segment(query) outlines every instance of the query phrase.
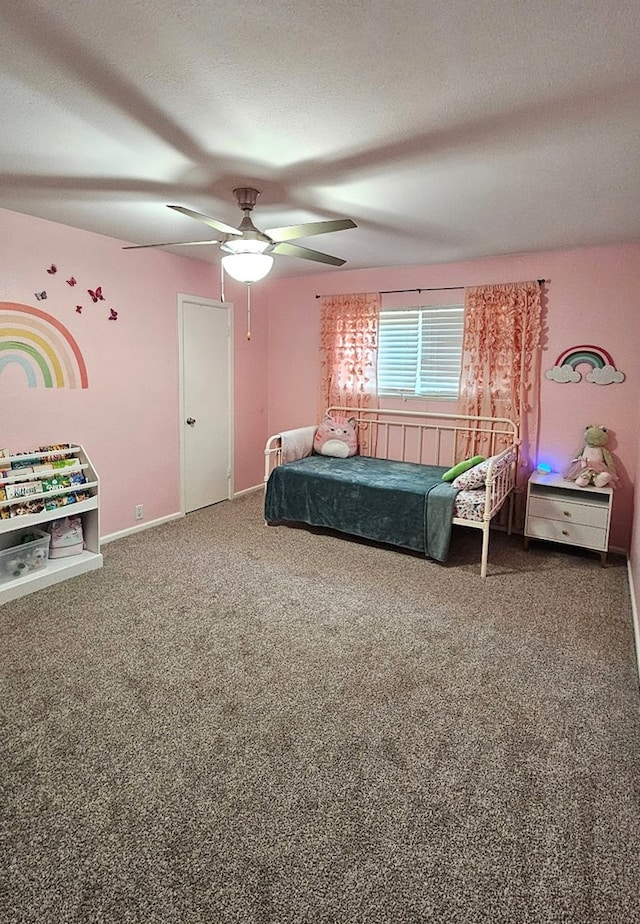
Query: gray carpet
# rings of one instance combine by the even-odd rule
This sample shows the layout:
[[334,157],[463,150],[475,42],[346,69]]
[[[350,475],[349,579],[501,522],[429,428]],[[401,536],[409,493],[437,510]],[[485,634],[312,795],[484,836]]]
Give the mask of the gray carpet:
[[625,562],[619,557],[603,570],[597,556],[535,543],[526,554],[518,537],[492,536],[488,579],[479,579],[480,533],[456,528],[449,564],[303,529],[263,526],[260,494],[253,494],[107,545],[104,569],[1,606],[2,814],[0,919],[3,924],[89,922],[164,924],[300,924],[422,924],[426,922],[633,924],[640,921],[640,707]]

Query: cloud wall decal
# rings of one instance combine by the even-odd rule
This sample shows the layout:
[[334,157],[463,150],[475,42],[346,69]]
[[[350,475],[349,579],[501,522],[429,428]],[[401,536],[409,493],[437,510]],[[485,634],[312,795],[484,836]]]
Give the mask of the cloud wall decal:
[[592,368],[585,376],[587,382],[600,385],[624,382],[625,374],[616,369],[613,359],[609,353],[602,348],[591,345],[579,345],[564,351],[558,356],[552,368],[545,372],[545,377],[549,380],[560,383],[579,382],[582,378],[582,374],[576,368],[581,365],[588,365]]

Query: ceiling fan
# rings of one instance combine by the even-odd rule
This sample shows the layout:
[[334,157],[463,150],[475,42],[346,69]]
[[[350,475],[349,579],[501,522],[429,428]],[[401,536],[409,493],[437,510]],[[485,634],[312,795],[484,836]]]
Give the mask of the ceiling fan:
[[152,247],[212,245],[217,242],[225,255],[222,261],[225,271],[238,280],[249,283],[265,277],[273,265],[272,253],[296,257],[341,267],[345,260],[289,242],[294,239],[358,227],[351,219],[336,219],[267,229],[264,233],[254,226],[250,215],[260,194],[259,190],[252,187],[237,187],[233,191],[239,207],[245,214],[238,228],[184,207],[173,205],[167,207],[205,224],[217,231],[219,236],[202,241],[161,243],[144,245],[128,245],[122,249],[142,249]]

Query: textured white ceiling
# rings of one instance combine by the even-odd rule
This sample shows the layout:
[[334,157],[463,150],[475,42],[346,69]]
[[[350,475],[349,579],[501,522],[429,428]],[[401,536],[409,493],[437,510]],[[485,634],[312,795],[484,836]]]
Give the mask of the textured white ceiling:
[[[138,243],[207,239],[207,227],[165,207],[169,203],[186,206],[236,226],[242,217],[231,191],[235,185],[253,185],[263,191],[252,218],[259,228],[350,216],[359,228],[295,242],[345,258],[347,268],[449,262],[484,256],[640,240],[640,2],[633,0],[322,0],[305,5],[287,0],[220,0],[216,2],[151,0],[0,0],[0,51],[3,72],[0,96],[0,206]],[[274,275],[289,276],[334,270],[330,266],[279,255]],[[190,258],[218,262],[218,246],[171,249]]]

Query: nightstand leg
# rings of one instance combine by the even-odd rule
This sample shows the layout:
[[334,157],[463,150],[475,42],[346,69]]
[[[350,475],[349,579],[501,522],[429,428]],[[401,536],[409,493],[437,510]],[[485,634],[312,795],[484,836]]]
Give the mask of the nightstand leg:
[[529,537],[525,537],[524,540],[524,551],[528,551],[529,547]]
[[601,562],[601,567],[606,567],[607,552],[600,552]]

